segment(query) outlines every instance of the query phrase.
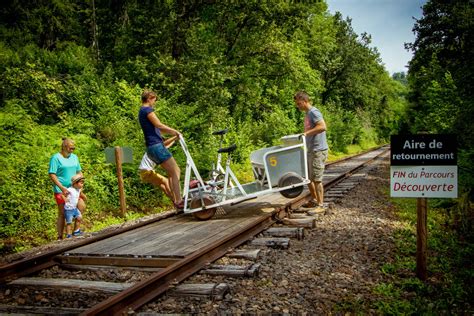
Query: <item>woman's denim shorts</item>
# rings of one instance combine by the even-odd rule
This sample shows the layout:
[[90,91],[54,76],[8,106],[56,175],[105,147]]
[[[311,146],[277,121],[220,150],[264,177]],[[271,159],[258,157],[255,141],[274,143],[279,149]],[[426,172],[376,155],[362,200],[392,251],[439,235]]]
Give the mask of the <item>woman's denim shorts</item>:
[[147,153],[150,158],[157,164],[160,165],[172,157],[172,155],[164,145],[163,143],[158,143],[147,148]]

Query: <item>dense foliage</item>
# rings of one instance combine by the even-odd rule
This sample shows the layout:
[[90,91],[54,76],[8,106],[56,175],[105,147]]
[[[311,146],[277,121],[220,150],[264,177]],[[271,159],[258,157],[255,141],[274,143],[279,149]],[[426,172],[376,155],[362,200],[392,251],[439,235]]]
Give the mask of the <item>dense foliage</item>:
[[[303,115],[294,106],[292,95],[298,90],[306,90],[325,116],[332,153],[343,152],[353,145],[364,147],[387,141],[389,135],[398,130],[398,122],[404,116],[406,88],[402,83],[389,77],[375,48],[370,47],[370,35],[356,35],[349,20],[344,20],[340,14],[329,15],[325,1],[298,2],[278,0],[255,1],[168,1],[38,0],[25,5],[19,0],[2,1],[0,12],[0,96],[0,160],[0,238],[16,247],[54,237],[54,221],[56,210],[47,173],[49,157],[59,150],[61,136],[74,138],[86,178],[86,192],[89,198],[89,209],[85,215],[85,223],[103,222],[118,209],[117,182],[114,167],[105,163],[104,148],[117,145],[132,147],[135,163],[123,166],[129,213],[145,213],[169,203],[159,191],[141,183],[135,171],[144,149],[143,138],[136,117],[140,103],[139,96],[144,87],[153,88],[160,96],[156,111],[163,122],[182,131],[200,169],[204,172],[210,168],[217,145],[210,132],[225,127],[230,129],[226,142],[239,145],[233,162],[242,177],[248,169],[248,158],[251,150],[276,143],[281,136],[301,132]],[[184,156],[176,146],[173,151],[183,170]]]
[[431,0],[423,8],[423,17],[417,21],[413,29],[416,35],[416,41],[406,46],[414,51],[414,56],[410,63],[408,77],[410,106],[408,110],[408,118],[406,130],[414,133],[421,132],[456,134],[459,146],[458,155],[460,199],[448,209],[451,213],[450,219],[454,226],[465,237],[473,238],[474,216],[473,202],[474,198],[474,170],[472,164],[474,160],[474,129],[471,124],[474,117],[474,5],[473,1],[459,0],[453,1]]

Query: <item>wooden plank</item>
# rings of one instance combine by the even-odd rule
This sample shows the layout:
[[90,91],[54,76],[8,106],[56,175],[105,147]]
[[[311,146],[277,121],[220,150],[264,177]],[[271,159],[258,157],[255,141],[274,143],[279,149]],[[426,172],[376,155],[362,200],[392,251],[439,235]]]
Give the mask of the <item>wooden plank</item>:
[[211,243],[222,239],[236,231],[241,229],[249,225],[255,221],[255,216],[235,219],[226,223],[216,220],[212,220],[208,222],[208,225],[203,225],[194,231],[191,238],[188,237],[185,241],[186,245],[184,245],[180,248],[167,248],[168,253],[162,248],[163,254],[184,256],[188,255],[197,250],[207,246]]
[[197,297],[201,298],[203,297],[208,298],[214,300],[222,300],[229,291],[230,290],[229,286],[225,283],[221,283],[217,284],[185,284],[179,285],[173,289],[169,291],[169,295],[173,296],[184,297]]
[[242,250],[237,250],[233,252],[227,254],[226,256],[232,258],[245,259],[255,261],[257,260],[261,251],[261,249],[244,249]]
[[98,242],[93,244],[84,246],[76,249],[69,252],[71,254],[102,254],[106,253],[111,249],[118,247],[114,244],[126,244],[142,238],[146,236],[159,229],[159,227],[164,225],[166,227],[167,223],[163,223],[163,221],[159,221],[159,222],[148,225],[139,229],[130,231]]
[[178,248],[184,248],[190,245],[190,242],[194,242],[199,243],[199,234],[204,234],[206,237],[215,232],[224,229],[228,226],[230,227],[241,221],[247,221],[250,213],[248,210],[237,210],[237,212],[232,210],[225,215],[222,215],[205,222],[195,220],[189,213],[190,220],[189,222],[193,225],[193,229],[184,231],[176,232],[176,238],[169,238],[172,236],[161,236],[160,239],[156,239],[152,242],[143,245],[140,249],[141,252],[148,255],[161,256],[182,256],[183,253],[180,254],[174,253]]
[[60,268],[65,270],[76,271],[101,271],[108,270],[106,271],[114,270],[118,270],[122,271],[125,270],[129,271],[152,272],[157,272],[163,270],[163,268],[143,267],[118,266],[108,265],[86,265],[66,264],[59,264]]
[[188,245],[180,250],[181,255],[189,254],[199,249],[228,236],[236,231],[242,230],[249,225],[253,225],[254,221],[262,216],[268,216],[266,215],[257,215],[255,214],[251,216],[246,218],[239,218],[239,221],[235,221],[227,227],[223,227],[219,222],[215,221],[211,227],[203,227],[201,231],[201,235],[193,235],[193,240],[188,240]]
[[82,313],[85,309],[72,308],[56,307],[28,306],[16,306],[0,305],[0,312],[4,313],[8,313],[10,315],[38,315],[36,314],[45,315],[78,315]]
[[164,239],[160,239],[156,241],[142,246],[140,250],[146,255],[177,256],[183,256],[188,253],[182,250],[190,245],[190,244],[200,242],[201,238],[200,235],[203,234],[209,235],[226,228],[232,225],[232,221],[228,220],[211,220],[204,222],[194,220],[192,229],[186,231],[182,231],[175,235]]
[[307,217],[309,218],[299,219],[292,219],[286,218],[282,219],[282,222],[286,225],[296,227],[315,228],[315,218],[311,217]]
[[[288,213],[288,218],[293,219],[305,219],[309,217],[304,213],[290,213],[289,215]],[[309,209],[305,210],[308,211],[308,210]]]
[[253,277],[258,276],[259,271],[261,264],[250,264],[245,266],[235,265],[211,265],[205,269],[201,270],[200,273],[210,275],[220,275],[230,277]]
[[257,238],[253,239],[250,243],[251,246],[265,246],[273,248],[283,249],[287,249],[289,246],[290,238],[276,237],[269,238],[263,237],[260,238]]
[[349,191],[351,190],[348,189],[331,189],[327,191],[326,190],[325,194],[331,193],[336,194],[344,194],[348,192]]
[[310,216],[316,216],[326,214],[326,211],[329,209],[327,208],[315,208],[311,210],[306,211],[308,212],[306,213]]
[[177,226],[186,221],[182,216],[178,216],[178,218],[173,218],[167,219],[142,227],[138,229],[121,234],[98,242],[93,244],[84,246],[68,252],[70,254],[98,254],[98,255],[110,253],[115,249],[131,243],[140,243],[145,238],[153,238],[157,233],[172,230]]
[[33,278],[19,278],[9,283],[9,285],[18,286],[29,286],[36,287],[55,288],[75,290],[87,290],[111,293],[117,293],[122,291],[128,288],[134,284],[132,283],[118,283],[98,281],[81,280],[71,279],[61,279],[53,278],[55,279]]
[[[159,249],[167,244],[172,243],[176,247],[180,247],[180,240],[194,230],[199,224],[197,221],[189,219],[187,221],[183,222],[179,226],[175,226],[174,229],[168,229],[156,232],[142,238],[139,243],[133,243],[125,244],[110,251],[110,255],[144,255],[148,253],[150,249]],[[154,256],[160,256],[163,254],[159,251],[153,253]]]
[[131,257],[89,256],[58,256],[57,259],[63,264],[90,265],[118,266],[143,267],[147,267],[164,268],[180,260],[181,259],[175,258],[145,258],[141,257],[137,258]]
[[300,240],[304,239],[304,228],[300,227],[272,227],[263,232],[263,236],[283,237],[296,238]]
[[180,216],[180,219],[171,221],[171,225],[168,227],[166,222],[161,225],[150,230],[150,229],[135,232],[134,234],[135,238],[127,240],[130,236],[124,235],[121,239],[123,240],[119,243],[105,245],[100,251],[100,253],[94,252],[92,254],[104,254],[106,253],[115,256],[141,256],[143,252],[141,248],[145,247],[147,243],[160,243],[163,241],[170,240],[172,236],[181,234],[183,230],[187,230],[192,229],[195,223],[185,216]]

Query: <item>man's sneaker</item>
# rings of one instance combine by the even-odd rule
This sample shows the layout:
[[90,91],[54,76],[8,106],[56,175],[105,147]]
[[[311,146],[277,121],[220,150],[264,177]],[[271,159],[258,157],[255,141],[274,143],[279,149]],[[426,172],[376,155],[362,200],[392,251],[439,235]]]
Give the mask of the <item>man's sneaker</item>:
[[317,202],[313,200],[311,200],[301,206],[303,208],[313,208],[318,206]]
[[314,208],[311,208],[313,209],[307,211],[306,213],[311,216],[314,215],[322,214],[326,213],[326,209],[327,210],[324,206],[318,206]]
[[71,234],[67,234],[66,237],[67,238],[72,238],[72,235]]
[[73,236],[80,236],[84,233],[80,230],[80,229],[73,232]]

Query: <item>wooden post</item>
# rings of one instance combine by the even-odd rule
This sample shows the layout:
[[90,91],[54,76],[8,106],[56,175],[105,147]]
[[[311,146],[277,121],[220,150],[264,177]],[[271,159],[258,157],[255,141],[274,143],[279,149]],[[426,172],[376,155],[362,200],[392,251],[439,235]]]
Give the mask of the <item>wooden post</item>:
[[115,150],[115,158],[117,170],[117,175],[119,190],[120,207],[122,216],[125,215],[126,209],[126,204],[124,188],[122,169],[122,148],[116,145]]
[[417,198],[417,257],[416,274],[419,279],[424,281],[427,277],[427,221],[427,198]]

